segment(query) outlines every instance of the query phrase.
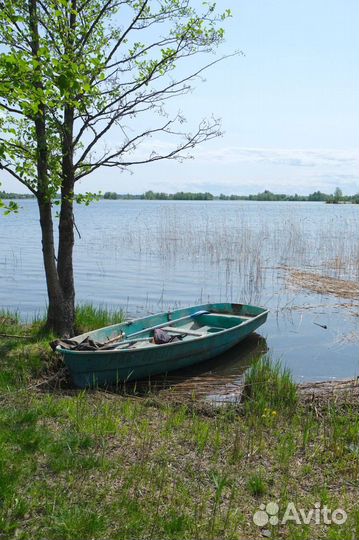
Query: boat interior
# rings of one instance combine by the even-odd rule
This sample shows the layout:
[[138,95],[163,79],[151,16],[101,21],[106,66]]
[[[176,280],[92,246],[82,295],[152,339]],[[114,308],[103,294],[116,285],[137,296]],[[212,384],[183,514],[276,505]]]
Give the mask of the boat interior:
[[[161,329],[171,337],[176,337],[183,341],[188,341],[200,338],[238,326],[255,317],[255,315],[250,316],[216,313],[205,313],[197,316],[188,316],[183,320],[175,321],[177,320],[170,321],[164,325],[161,325]],[[155,331],[150,329],[131,339],[131,335],[126,336],[116,347],[116,349],[137,348],[144,348],[154,345],[153,336]]]

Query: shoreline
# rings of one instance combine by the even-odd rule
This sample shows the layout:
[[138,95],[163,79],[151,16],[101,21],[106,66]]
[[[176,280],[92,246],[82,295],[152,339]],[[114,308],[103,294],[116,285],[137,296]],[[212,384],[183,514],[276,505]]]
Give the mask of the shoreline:
[[318,401],[322,400],[331,401],[338,403],[359,403],[359,375],[355,378],[350,378],[312,382],[299,383],[297,385],[300,397],[304,402],[313,401]]

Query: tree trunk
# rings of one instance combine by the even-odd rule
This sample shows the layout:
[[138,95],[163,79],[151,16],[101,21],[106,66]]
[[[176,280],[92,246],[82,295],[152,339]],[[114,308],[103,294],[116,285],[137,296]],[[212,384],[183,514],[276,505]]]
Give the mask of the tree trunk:
[[[64,109],[63,131],[62,136],[62,172],[61,195],[61,205],[59,223],[59,236],[57,269],[63,298],[63,317],[67,332],[70,336],[74,334],[75,314],[75,294],[73,264],[74,232],[74,223],[73,204],[75,177],[73,158],[74,151],[73,144],[74,118],[74,109],[73,105],[65,104]],[[67,46],[65,48],[65,52],[69,55],[71,55],[73,45],[76,22],[76,0],[71,0],[71,8],[69,11],[69,25],[70,29]]]
[[72,195],[71,193],[71,199],[67,199],[67,190],[65,186],[62,189],[62,197],[59,227],[59,236],[58,257],[57,270],[60,287],[62,292],[63,312],[63,323],[66,330],[66,334],[70,336],[74,334],[75,312],[75,290],[74,285],[73,262],[74,232],[74,221]]
[[58,336],[68,336],[69,334],[64,315],[64,307],[63,296],[57,272],[54,241],[53,230],[53,224],[51,210],[51,203],[40,197],[39,196],[38,202],[40,217],[40,221],[42,236],[42,248],[48,296],[47,327],[55,332]]
[[[56,267],[56,262],[54,242],[51,197],[49,192],[47,131],[46,127],[47,113],[44,103],[40,102],[38,106],[38,111],[34,119],[35,125],[37,148],[37,178],[38,184],[37,197],[39,209],[42,235],[42,248],[49,304],[47,318],[47,327],[60,336],[67,337],[73,335],[74,325],[74,293],[72,273],[72,256],[73,234],[72,203],[65,202],[61,207],[62,219],[62,233],[60,220],[60,232],[61,258],[60,264]],[[31,34],[31,48],[33,57],[37,60],[40,43],[38,25],[37,0],[28,0],[29,16],[29,22]],[[44,91],[43,76],[40,63],[37,64],[34,70],[34,87],[39,90]],[[64,248],[69,245],[71,246],[70,250]],[[66,272],[66,268],[70,268],[70,272]]]
[[62,145],[62,170],[61,205],[59,227],[59,235],[58,258],[57,268],[61,290],[63,295],[64,315],[67,331],[69,335],[73,335],[75,319],[75,295],[73,265],[74,231],[74,220],[73,207],[74,185],[73,148],[73,134],[74,112],[72,107],[66,106],[64,112],[64,131]]

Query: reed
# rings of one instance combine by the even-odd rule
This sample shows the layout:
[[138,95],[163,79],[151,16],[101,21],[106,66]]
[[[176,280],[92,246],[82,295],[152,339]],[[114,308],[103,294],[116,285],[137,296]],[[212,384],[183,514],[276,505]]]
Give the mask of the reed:
[[[156,284],[157,297],[148,289],[144,303],[137,307],[143,311],[158,311],[168,308],[169,303],[174,307],[179,307],[181,300],[168,293],[166,278],[172,286],[171,275],[202,276],[198,282],[198,292],[191,286],[189,293],[199,295],[192,298],[191,303],[207,302],[209,293],[216,287],[216,299],[223,301],[237,301],[256,304],[264,303],[274,308],[272,297],[278,300],[278,309],[288,311],[288,283],[282,279],[286,269],[293,269],[344,280],[357,281],[359,277],[359,241],[356,232],[358,225],[357,208],[347,208],[347,217],[342,219],[329,211],[314,213],[312,218],[302,219],[301,206],[283,207],[279,213],[265,211],[268,207],[263,206],[263,212],[253,213],[250,205],[232,204],[225,213],[221,214],[208,204],[191,206],[192,211],[185,205],[170,203],[159,206],[156,214],[142,215],[130,222],[91,241],[91,250],[95,252],[96,261],[106,256],[110,267],[117,267],[123,264],[123,260],[137,260],[140,270],[143,265],[164,269],[163,286],[161,292]],[[305,282],[297,287],[305,287]],[[186,298],[186,290],[181,297]],[[202,277],[206,276],[205,284]]]

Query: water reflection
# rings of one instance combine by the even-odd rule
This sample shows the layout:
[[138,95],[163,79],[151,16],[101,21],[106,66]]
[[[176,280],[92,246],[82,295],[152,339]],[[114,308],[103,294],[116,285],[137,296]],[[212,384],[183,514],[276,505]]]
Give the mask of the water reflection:
[[240,343],[228,351],[208,361],[183,369],[166,374],[153,377],[151,379],[129,383],[117,388],[108,389],[111,391],[129,394],[140,395],[156,394],[168,398],[172,396],[177,399],[209,399],[213,401],[235,400],[240,394],[242,386],[243,373],[253,362],[268,351],[266,340],[260,335],[253,333]]

